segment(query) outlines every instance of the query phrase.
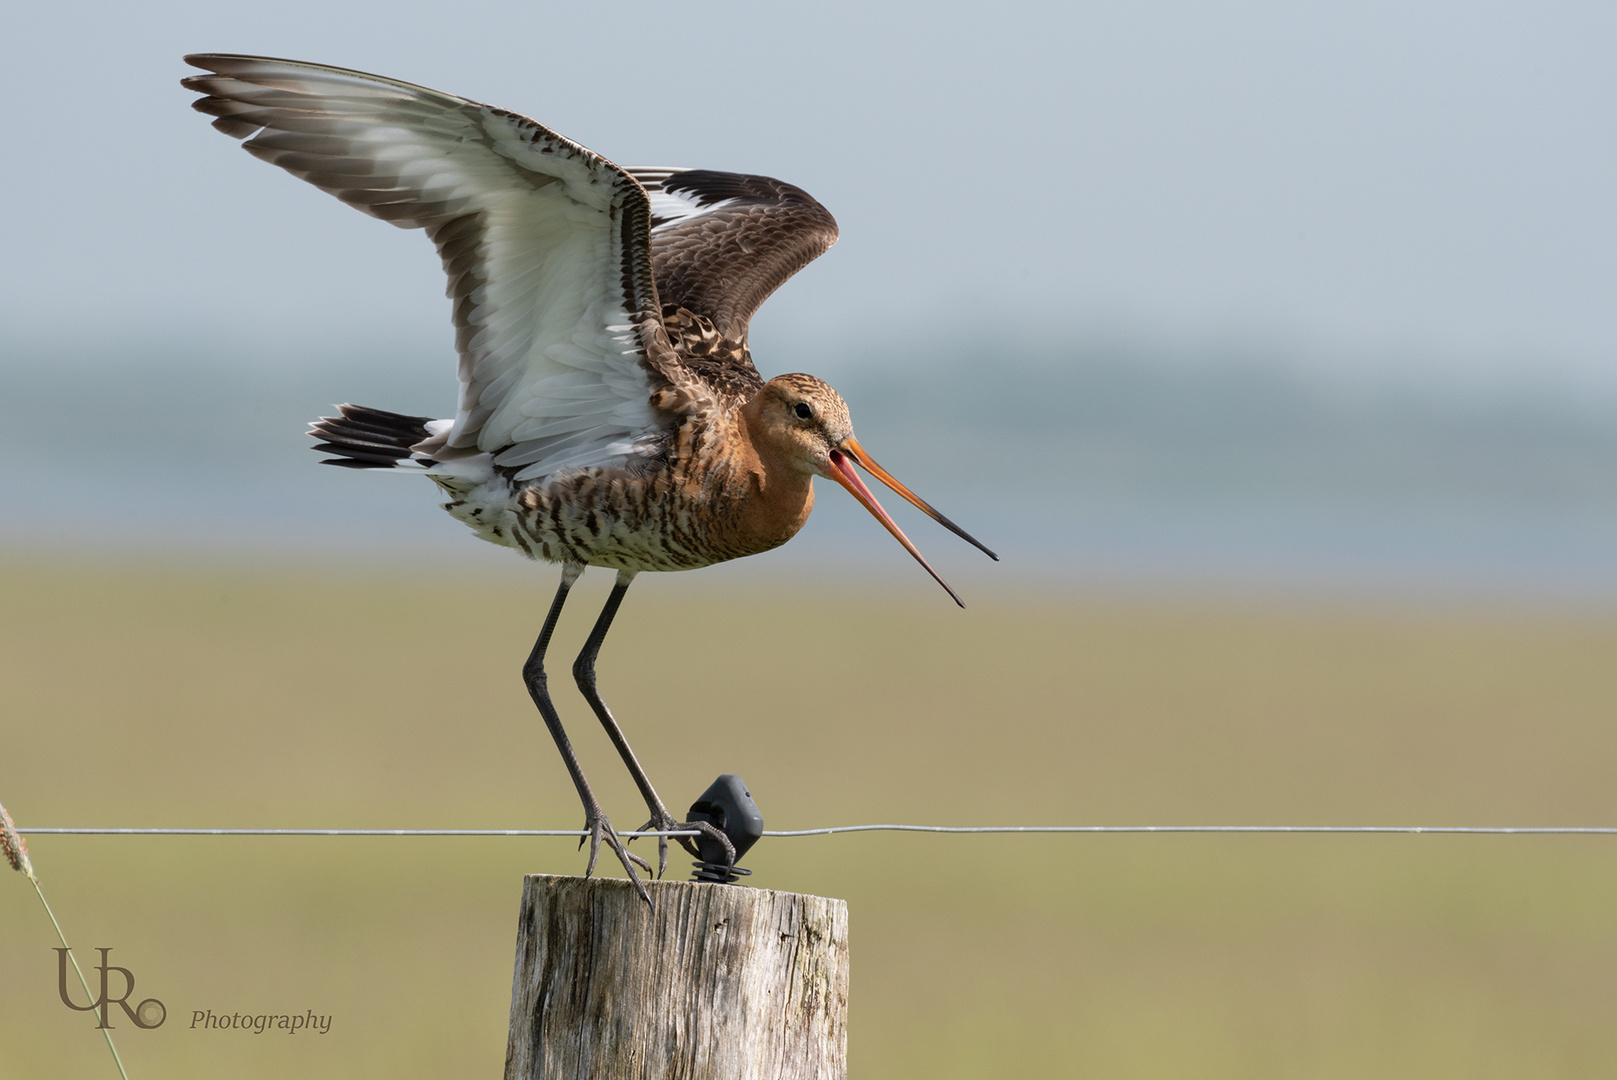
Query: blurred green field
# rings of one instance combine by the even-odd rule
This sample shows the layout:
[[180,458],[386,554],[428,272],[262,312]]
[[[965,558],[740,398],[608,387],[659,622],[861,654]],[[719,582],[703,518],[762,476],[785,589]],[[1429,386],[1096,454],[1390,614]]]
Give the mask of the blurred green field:
[[[1617,824],[1617,618],[1608,613],[1085,595],[974,595],[958,613],[921,579],[890,591],[776,582],[714,592],[701,575],[645,576],[631,594],[600,665],[604,691],[676,811],[723,770],[746,776],[773,829],[875,821],[954,823]],[[1034,838],[883,835],[764,841],[747,860],[759,885],[847,898],[852,927],[851,1072],[855,1077],[1611,1077],[1617,1065],[1617,838],[1071,836]],[[427,580],[393,569],[102,565],[12,557],[0,573],[0,797],[23,825],[574,827],[580,817],[569,782],[517,676],[554,584],[550,571]],[[498,1077],[502,1064],[521,874],[580,872],[583,859],[563,840],[39,838],[30,845],[49,897],[82,955],[104,944],[170,1012],[161,1030],[117,1029],[131,1077]],[[115,1075],[90,1021],[57,1002],[51,929],[24,879],[0,875],[0,1075],[100,1079]],[[590,773],[620,827],[640,824],[634,790],[566,678],[558,700]],[[189,1030],[192,1010],[318,1013],[334,1015],[328,1036]],[[571,659],[610,582],[597,572],[576,593],[554,655]]]

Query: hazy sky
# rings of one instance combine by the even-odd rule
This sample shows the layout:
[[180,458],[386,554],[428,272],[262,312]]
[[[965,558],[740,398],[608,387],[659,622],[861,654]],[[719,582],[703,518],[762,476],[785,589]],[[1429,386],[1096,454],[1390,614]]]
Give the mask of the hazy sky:
[[617,161],[759,171],[797,182],[825,202],[843,225],[843,241],[766,306],[753,338],[760,355],[822,353],[829,373],[849,339],[872,328],[918,343],[1027,336],[1007,323],[1034,322],[1038,336],[1142,334],[1191,344],[1260,340],[1342,365],[1436,359],[1459,380],[1516,371],[1617,375],[1617,16],[1612,4],[1353,3],[819,4],[274,3],[159,2],[12,4],[0,42],[5,230],[0,341],[52,337],[83,343],[244,335],[288,348],[349,340],[451,342],[437,263],[423,237],[390,228],[251,158],[189,109],[181,53],[249,51],[340,64],[426,84],[524,112]]

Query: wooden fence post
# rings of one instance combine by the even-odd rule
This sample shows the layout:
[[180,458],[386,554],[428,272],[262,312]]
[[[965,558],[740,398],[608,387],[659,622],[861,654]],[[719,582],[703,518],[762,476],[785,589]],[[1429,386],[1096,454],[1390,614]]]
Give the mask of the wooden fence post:
[[744,887],[672,881],[648,883],[653,905],[649,910],[625,879],[528,875],[525,880],[517,942],[505,1079],[519,1080],[845,1080],[848,971],[847,909],[845,901]]

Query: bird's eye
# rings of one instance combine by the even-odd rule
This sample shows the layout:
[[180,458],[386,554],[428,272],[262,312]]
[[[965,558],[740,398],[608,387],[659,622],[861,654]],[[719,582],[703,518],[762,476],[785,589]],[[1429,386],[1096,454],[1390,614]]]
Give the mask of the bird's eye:
[[794,409],[795,415],[802,419],[810,419],[813,414],[812,407],[806,402],[799,402]]

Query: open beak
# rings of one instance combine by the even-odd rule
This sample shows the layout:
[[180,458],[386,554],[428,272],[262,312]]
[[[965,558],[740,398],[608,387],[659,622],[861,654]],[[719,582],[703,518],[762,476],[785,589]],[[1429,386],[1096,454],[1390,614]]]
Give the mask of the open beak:
[[832,477],[862,503],[949,594],[960,607],[965,606],[956,593],[930,565],[882,507],[854,469],[852,463],[856,462],[891,489],[930,517],[997,561],[997,555],[917,496],[876,463],[853,438],[849,437],[831,452]]

